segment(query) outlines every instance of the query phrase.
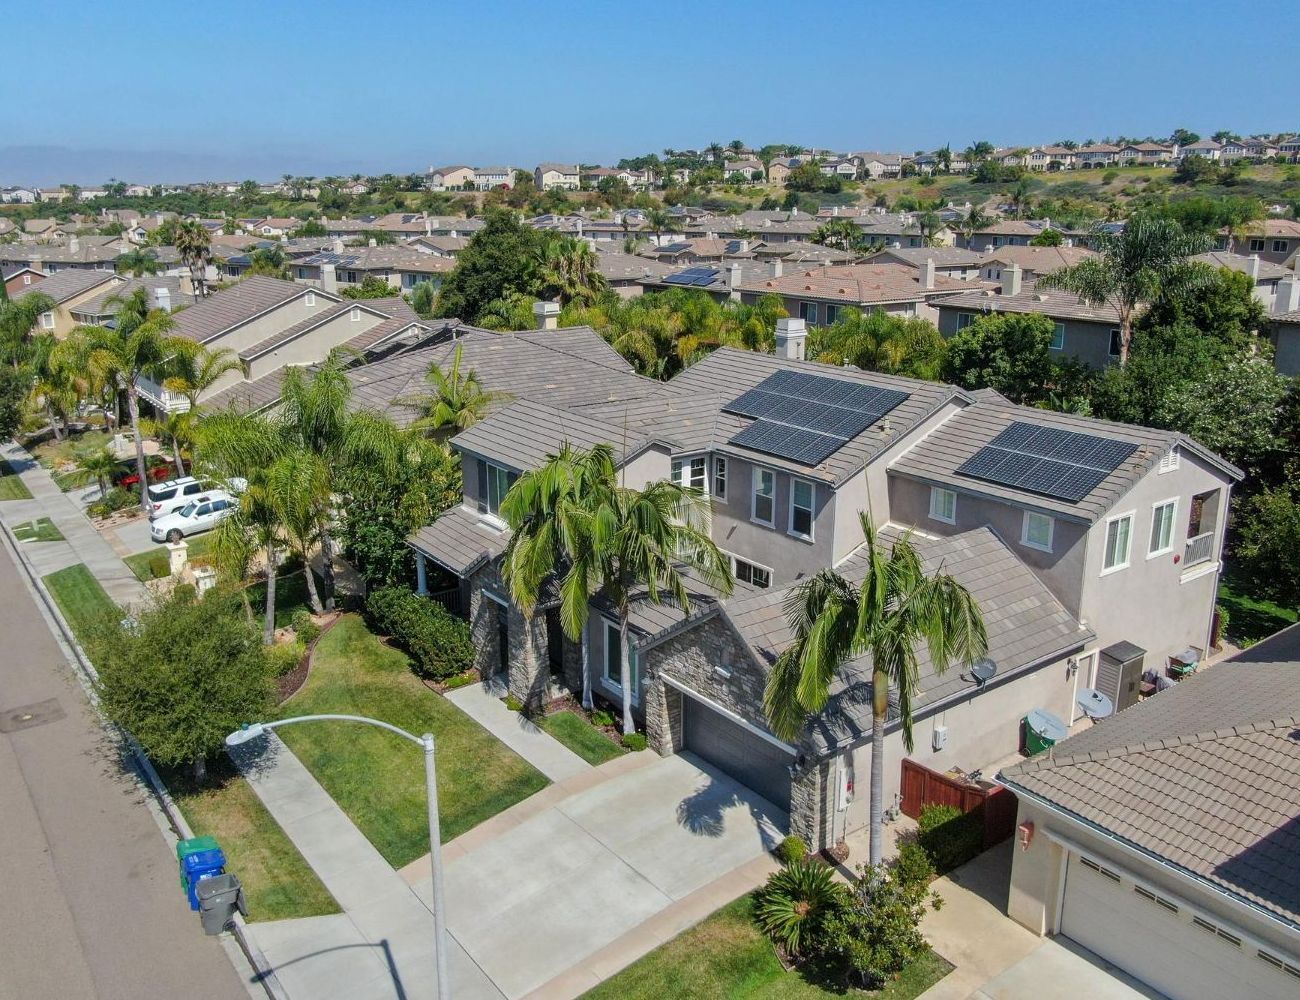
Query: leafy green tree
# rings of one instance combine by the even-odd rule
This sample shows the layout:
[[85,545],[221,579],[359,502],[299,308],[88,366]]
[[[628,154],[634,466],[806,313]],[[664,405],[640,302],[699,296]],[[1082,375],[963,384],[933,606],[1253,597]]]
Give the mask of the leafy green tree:
[[531,329],[535,321],[533,307],[538,300],[533,294],[511,291],[504,296],[489,303],[479,315],[477,325],[486,329],[502,331],[515,331]]
[[1233,463],[1248,469],[1258,468],[1269,453],[1281,445],[1277,427],[1290,382],[1287,378],[1277,373],[1268,354],[1242,353],[1218,370],[1177,390],[1166,386],[1162,402],[1163,424],[1180,430]]
[[1039,288],[1070,291],[1095,307],[1109,305],[1117,310],[1120,327],[1120,365],[1127,363],[1137,309],[1160,295],[1171,301],[1193,296],[1208,286],[1211,277],[1204,268],[1194,267],[1189,258],[1210,248],[1209,238],[1186,233],[1174,220],[1146,214],[1138,214],[1129,219],[1121,231],[1113,232],[1103,227],[1094,228],[1092,237],[1098,256],[1041,276],[1038,281]]
[[944,673],[952,662],[970,663],[987,653],[987,637],[981,612],[972,595],[955,578],[943,573],[928,574],[909,537],[900,538],[887,553],[868,516],[860,514],[868,570],[859,586],[829,568],[798,586],[785,606],[794,640],[773,665],[764,694],[764,711],[774,734],[790,742],[799,739],[810,716],[826,708],[834,676],[863,654],[871,656],[872,742],[870,785],[870,866],[879,866],[883,854],[882,822],[885,727],[890,713],[891,689],[897,696],[897,712],[907,753],[913,752],[912,708],[919,686],[918,646],[926,644],[935,673]]
[[409,303],[414,311],[423,319],[429,319],[433,317],[435,307],[436,291],[434,284],[427,280],[422,280],[415,285],[408,297]]
[[1233,347],[1244,347],[1265,325],[1267,317],[1264,307],[1254,295],[1254,281],[1248,274],[1225,268],[1214,269],[1202,264],[1209,271],[1195,295],[1158,295],[1136,322],[1135,329],[1148,331],[1163,327],[1172,327],[1180,323],[1190,324],[1206,336]]
[[95,624],[87,650],[98,671],[97,690],[102,708],[111,720],[133,735],[153,761],[165,767],[191,766],[197,783],[205,781],[207,760],[221,750],[225,736],[242,724],[271,712],[272,675],[256,629],[239,610],[232,594],[217,590],[196,601],[192,588],[180,588],[132,622],[117,622],[115,614]]
[[833,325],[815,330],[810,339],[810,353],[820,361],[834,365],[850,364],[865,370],[933,380],[939,377],[946,351],[945,341],[931,322],[920,318],[890,315],[879,309],[865,313],[855,308],[844,308]]
[[260,275],[288,281],[289,275],[286,256],[278,243],[268,247],[263,247],[253,250],[249,255],[250,265],[245,273],[246,276]]
[[861,251],[864,246],[862,231],[850,218],[835,218],[819,226],[810,238],[813,243],[852,253]]
[[359,285],[351,285],[340,289],[340,293],[343,297],[356,300],[384,298],[393,297],[396,293],[395,288],[382,278],[374,275],[367,275]]
[[456,266],[443,283],[438,304],[439,315],[446,317],[458,317],[468,322],[476,322],[489,304],[513,292],[531,294],[535,287],[537,251],[543,238],[539,231],[524,226],[513,212],[496,209],[487,216],[486,223],[458,256]]
[[948,340],[942,370],[944,379],[968,389],[992,388],[1015,402],[1024,403],[1040,398],[1051,379],[1052,363],[1049,351],[1054,325],[1046,316],[1035,313],[988,313],[980,316]]
[[21,372],[9,367],[0,367],[0,440],[5,440],[14,436],[22,425],[24,402],[28,394],[28,386],[25,378]]
[[16,368],[25,359],[31,337],[42,314],[53,310],[56,304],[49,296],[35,290],[17,298],[0,301],[0,361]]
[[1201,139],[1200,135],[1185,128],[1177,128],[1171,133],[1170,142],[1181,146],[1185,146],[1196,143]]
[[290,234],[291,238],[324,237],[328,235],[328,229],[323,223],[316,219],[307,219],[299,227]]
[[1253,495],[1243,497],[1235,502],[1234,526],[1236,539],[1233,547],[1234,565],[1248,583],[1252,594],[1292,609],[1300,609],[1300,575],[1294,555],[1300,545],[1300,484],[1289,478],[1278,486],[1268,486]]
[[1094,413],[1101,418],[1152,427],[1167,427],[1164,401],[1169,395],[1189,391],[1190,384],[1210,377],[1228,363],[1231,353],[1227,345],[1185,322],[1140,330],[1135,333],[1130,361],[1125,367],[1110,366],[1098,375],[1090,393]]
[[1047,228],[1030,240],[1030,245],[1037,246],[1054,247],[1063,245],[1064,237],[1060,231],[1052,228]]

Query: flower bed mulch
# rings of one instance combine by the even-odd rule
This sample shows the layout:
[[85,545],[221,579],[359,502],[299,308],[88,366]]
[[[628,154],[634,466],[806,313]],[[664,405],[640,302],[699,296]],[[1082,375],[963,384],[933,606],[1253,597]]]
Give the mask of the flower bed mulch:
[[328,631],[333,628],[342,617],[341,613],[335,612],[323,622],[317,621],[321,626],[320,632],[307,647],[305,654],[295,668],[276,680],[278,700],[276,704],[283,704],[299,691],[309,676],[312,657],[316,646]]

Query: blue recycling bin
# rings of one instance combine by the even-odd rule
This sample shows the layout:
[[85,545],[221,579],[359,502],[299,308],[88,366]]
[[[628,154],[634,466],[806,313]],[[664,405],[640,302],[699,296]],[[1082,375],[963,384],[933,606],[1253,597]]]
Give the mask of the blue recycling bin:
[[183,883],[191,909],[197,912],[200,908],[196,889],[199,881],[205,878],[224,874],[226,861],[224,853],[220,848],[189,853],[181,861]]

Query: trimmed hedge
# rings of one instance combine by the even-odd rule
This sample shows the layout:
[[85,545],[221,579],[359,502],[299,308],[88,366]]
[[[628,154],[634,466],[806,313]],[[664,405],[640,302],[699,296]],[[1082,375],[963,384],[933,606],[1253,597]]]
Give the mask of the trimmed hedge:
[[366,618],[375,630],[389,636],[412,656],[414,672],[421,677],[436,680],[443,680],[469,670],[473,661],[473,648],[467,623],[453,616],[440,605],[404,587],[394,586],[379,589],[371,593],[366,602]]
[[979,812],[964,813],[955,806],[932,804],[923,807],[918,822],[918,841],[940,874],[962,865],[983,851],[983,827]]

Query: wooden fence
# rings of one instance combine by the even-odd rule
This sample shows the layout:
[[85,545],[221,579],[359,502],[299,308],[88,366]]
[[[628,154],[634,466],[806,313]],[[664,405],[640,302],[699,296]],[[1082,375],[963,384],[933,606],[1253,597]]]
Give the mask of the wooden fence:
[[923,807],[934,804],[955,806],[964,813],[980,811],[983,823],[985,848],[993,846],[1011,835],[1016,826],[1017,804],[1014,794],[1002,787],[985,788],[927,768],[909,759],[903,759],[902,764],[902,813],[917,820]]

